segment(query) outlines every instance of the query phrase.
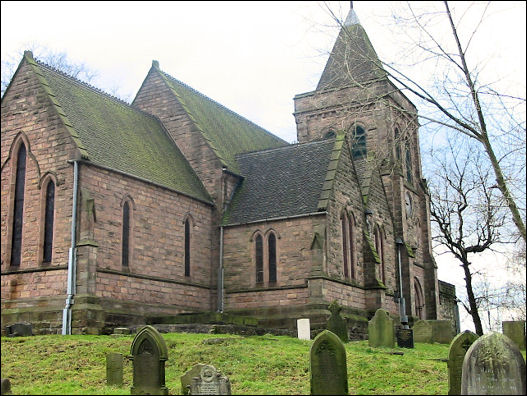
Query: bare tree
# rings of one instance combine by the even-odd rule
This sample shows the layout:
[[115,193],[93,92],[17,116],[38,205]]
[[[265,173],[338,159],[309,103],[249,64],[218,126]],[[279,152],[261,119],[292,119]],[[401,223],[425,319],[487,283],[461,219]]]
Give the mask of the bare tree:
[[[470,8],[456,15],[451,9],[449,3],[444,1],[442,10],[431,10],[432,4],[426,2],[427,12],[417,12],[414,5],[408,3],[408,17],[396,17],[397,29],[416,32],[411,53],[419,59],[413,66],[414,72],[428,62],[434,63],[435,68],[426,79],[419,81],[398,64],[379,61],[376,57],[364,60],[375,63],[379,71],[385,72],[388,77],[425,106],[420,109],[419,116],[421,123],[441,127],[470,138],[480,146],[485,154],[486,161],[491,164],[496,186],[501,192],[520,239],[526,240],[525,217],[525,153],[526,139],[525,116],[525,98],[502,92],[493,82],[484,81],[480,65],[480,59],[469,59],[471,46],[478,39],[477,34],[492,7],[489,3],[485,5],[474,26],[464,26],[467,14],[474,13]],[[343,29],[344,25],[328,7],[330,13]],[[348,77],[350,83],[358,83],[351,71]],[[368,56],[368,50],[363,53],[357,52],[356,56]],[[441,22],[442,29],[436,29]]]
[[464,307],[472,317],[477,335],[483,335],[483,327],[479,312],[480,306],[490,300],[488,294],[477,295],[471,263],[473,255],[490,250],[496,244],[508,241],[501,233],[506,219],[501,195],[497,193],[490,178],[491,170],[485,163],[480,152],[468,142],[453,138],[448,151],[434,154],[436,169],[429,185],[431,197],[431,219],[438,231],[433,238],[436,246],[442,246],[458,260],[464,272],[468,303],[462,302]]

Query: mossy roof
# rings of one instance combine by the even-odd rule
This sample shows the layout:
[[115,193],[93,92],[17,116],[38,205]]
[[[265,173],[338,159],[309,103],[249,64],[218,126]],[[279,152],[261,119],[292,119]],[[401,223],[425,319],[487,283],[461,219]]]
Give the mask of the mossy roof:
[[323,209],[318,207],[328,174],[334,172],[330,165],[335,158],[334,148],[337,142],[334,138],[320,141],[298,144],[267,150],[242,154],[237,157],[244,180],[235,193],[229,208],[223,220],[224,225],[241,224],[268,219],[296,216],[315,213]]
[[205,139],[223,164],[232,172],[240,173],[240,168],[236,160],[236,155],[241,153],[284,146],[288,143],[264,129],[218,103],[164,72],[159,70],[161,75],[168,86],[174,94]]
[[317,90],[326,89],[338,88],[351,85],[361,85],[376,80],[387,79],[386,73],[382,66],[365,30],[364,29],[352,9],[341,29],[317,86]]
[[176,145],[167,134],[159,120],[78,80],[57,71],[42,63],[33,61],[31,56],[25,57],[39,76],[40,80],[77,144],[84,158],[98,165],[129,174],[207,202],[211,202],[210,198],[200,181]]

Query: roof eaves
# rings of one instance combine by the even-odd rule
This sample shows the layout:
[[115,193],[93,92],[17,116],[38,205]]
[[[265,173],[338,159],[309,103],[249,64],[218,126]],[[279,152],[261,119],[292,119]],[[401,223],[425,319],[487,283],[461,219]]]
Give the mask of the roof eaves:
[[24,58],[28,64],[32,69],[37,77],[42,87],[48,96],[58,114],[80,152],[82,159],[89,160],[89,155],[80,138],[57,99],[50,86],[39,67],[39,64],[34,59],[31,51],[24,51]]

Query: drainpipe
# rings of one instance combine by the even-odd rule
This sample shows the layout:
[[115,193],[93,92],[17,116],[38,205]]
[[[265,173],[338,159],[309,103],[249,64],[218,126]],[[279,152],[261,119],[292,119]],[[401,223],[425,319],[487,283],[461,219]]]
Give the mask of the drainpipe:
[[72,212],[71,235],[71,246],[69,250],[68,270],[67,287],[67,295],[65,308],[63,310],[63,314],[62,335],[70,335],[71,333],[72,317],[71,308],[74,302],[76,274],[76,224],[78,185],[78,176],[79,172],[78,167],[78,161],[73,161],[74,169],[73,199]]
[[400,320],[402,325],[404,329],[409,329],[408,322],[408,318],[406,314],[405,300],[404,298],[402,282],[402,276],[401,253],[401,249],[404,243],[400,238],[397,238],[396,243],[397,247],[398,259],[399,285],[399,302]]

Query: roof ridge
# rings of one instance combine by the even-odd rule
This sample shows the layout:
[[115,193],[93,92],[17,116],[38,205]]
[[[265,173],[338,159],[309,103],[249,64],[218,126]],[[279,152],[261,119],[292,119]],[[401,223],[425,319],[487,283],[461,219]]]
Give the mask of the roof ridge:
[[319,144],[328,143],[336,138],[330,138],[328,139],[321,139],[313,141],[304,142],[300,142],[289,144],[283,146],[258,150],[250,151],[236,154],[236,157],[238,157],[258,154],[260,153],[285,149],[290,149],[301,146],[314,145]]
[[43,66],[56,73],[73,81],[74,82],[79,84],[111,99],[127,106],[134,109],[130,104],[123,100],[102,90],[102,89],[90,84],[75,77],[63,71],[56,67],[50,65],[38,59],[34,58],[32,59],[41,66]]
[[200,92],[193,88],[187,84],[179,80],[167,73],[159,69],[157,70],[169,78],[174,81],[202,97],[212,102],[222,108],[226,110],[233,115],[239,119],[253,125],[276,138],[281,140],[287,143],[286,141],[264,128],[241,115],[223,105],[215,100]]

